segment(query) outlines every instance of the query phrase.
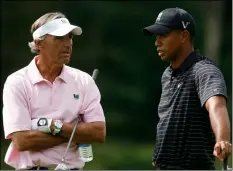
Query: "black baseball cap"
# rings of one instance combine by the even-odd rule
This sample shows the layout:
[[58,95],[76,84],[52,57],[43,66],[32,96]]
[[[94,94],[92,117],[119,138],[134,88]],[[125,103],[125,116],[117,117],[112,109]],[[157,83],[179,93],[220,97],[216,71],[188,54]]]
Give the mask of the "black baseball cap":
[[187,30],[190,32],[191,36],[195,36],[195,22],[193,18],[188,12],[183,9],[177,7],[175,8],[168,8],[160,12],[154,24],[143,29],[143,32],[145,36],[160,35],[164,35],[174,30]]

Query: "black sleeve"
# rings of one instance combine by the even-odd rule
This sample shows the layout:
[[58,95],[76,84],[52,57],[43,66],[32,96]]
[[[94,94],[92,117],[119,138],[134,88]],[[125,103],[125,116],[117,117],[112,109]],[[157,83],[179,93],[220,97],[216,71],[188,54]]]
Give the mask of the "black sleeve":
[[222,73],[221,72],[215,65],[211,64],[205,64],[197,69],[195,76],[195,81],[199,98],[201,103],[202,108],[203,107],[205,103],[210,97],[218,95],[224,96],[226,99],[227,101],[227,93],[226,84]]

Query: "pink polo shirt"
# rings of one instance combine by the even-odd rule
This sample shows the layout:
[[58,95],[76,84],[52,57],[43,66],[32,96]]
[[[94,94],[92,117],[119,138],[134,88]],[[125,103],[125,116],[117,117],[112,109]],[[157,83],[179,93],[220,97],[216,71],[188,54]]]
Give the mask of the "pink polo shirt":
[[[43,78],[40,73],[35,63],[35,57],[29,65],[14,73],[9,76],[8,77],[4,85],[3,96],[3,120],[5,136],[6,139],[10,139],[13,132],[27,130],[31,130],[31,120],[35,118],[46,117],[44,118],[59,119],[65,122],[74,123],[80,113],[84,113],[84,122],[106,121],[104,115],[100,102],[101,97],[98,89],[92,77],[86,73],[77,69],[64,65],[62,72],[55,80],[53,84]],[[30,168],[34,166],[42,166],[51,168],[55,168],[59,164],[67,146],[67,143],[62,144],[39,152],[33,152],[27,151],[19,152],[11,142],[5,157],[5,162],[16,169],[23,169]],[[85,165],[79,158],[77,145],[74,142],[71,146],[67,155],[67,163],[69,168],[81,168]]]

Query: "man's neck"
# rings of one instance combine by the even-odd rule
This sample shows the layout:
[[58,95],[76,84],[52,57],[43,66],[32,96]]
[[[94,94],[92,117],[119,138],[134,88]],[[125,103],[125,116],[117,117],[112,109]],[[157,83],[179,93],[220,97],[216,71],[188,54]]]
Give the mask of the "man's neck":
[[187,50],[183,50],[174,61],[171,61],[171,65],[173,69],[179,68],[184,61],[189,55],[191,53],[195,50],[191,47],[192,48],[187,48]]
[[36,65],[39,71],[43,78],[51,82],[52,84],[54,80],[55,80],[58,75],[60,75],[63,65],[54,64],[48,61],[49,60],[44,60],[44,58],[38,56],[36,59]]

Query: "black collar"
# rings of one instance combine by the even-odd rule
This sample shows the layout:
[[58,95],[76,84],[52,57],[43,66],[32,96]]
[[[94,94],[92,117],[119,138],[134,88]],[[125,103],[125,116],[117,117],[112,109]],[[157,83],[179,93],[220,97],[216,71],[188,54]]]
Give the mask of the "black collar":
[[198,52],[194,51],[190,53],[180,66],[179,68],[173,69],[171,65],[169,66],[169,70],[174,76],[179,73],[181,73],[185,71],[189,68],[198,60],[197,55],[198,57]]

